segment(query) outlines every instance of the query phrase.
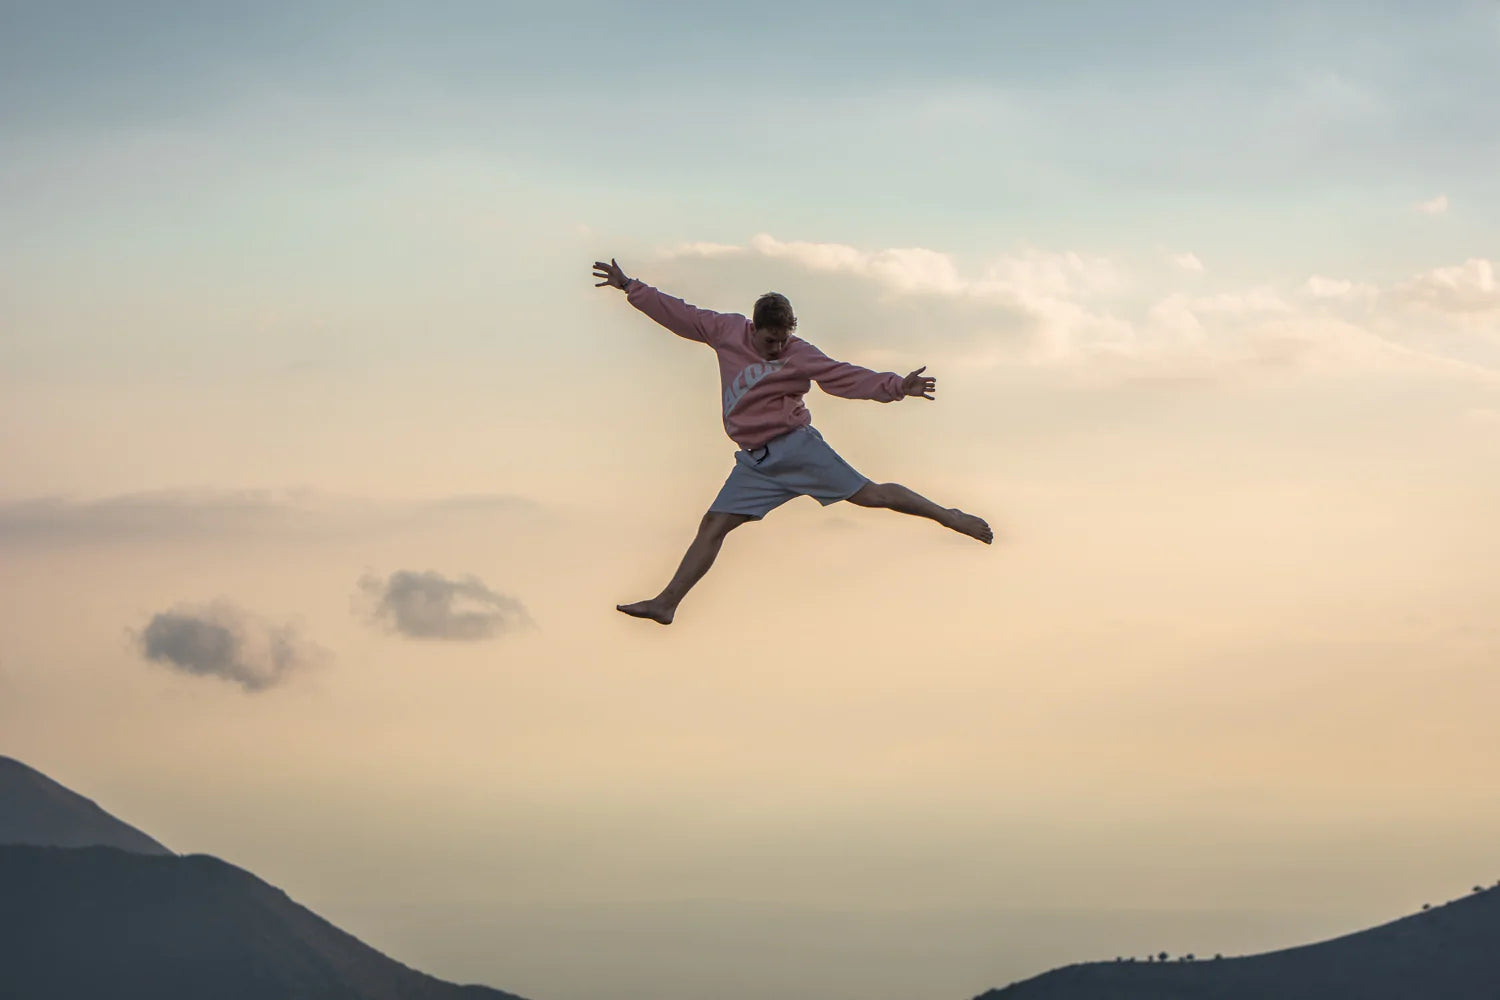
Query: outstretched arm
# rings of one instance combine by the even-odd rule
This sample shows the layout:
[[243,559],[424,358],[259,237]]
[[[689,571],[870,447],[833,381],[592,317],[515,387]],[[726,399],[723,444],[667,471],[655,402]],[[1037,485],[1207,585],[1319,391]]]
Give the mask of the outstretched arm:
[[594,265],[594,277],[605,279],[596,283],[596,287],[609,286],[625,290],[630,303],[662,326],[687,339],[712,344],[717,332],[728,318],[742,321],[744,317],[733,317],[693,306],[680,299],[667,295],[639,280],[628,278],[615,260],[607,263],[596,261]]
[[826,393],[846,398],[875,400],[888,403],[912,395],[934,400],[935,378],[923,376],[925,366],[903,377],[891,372],[880,373],[850,363],[835,361],[812,347],[811,376]]

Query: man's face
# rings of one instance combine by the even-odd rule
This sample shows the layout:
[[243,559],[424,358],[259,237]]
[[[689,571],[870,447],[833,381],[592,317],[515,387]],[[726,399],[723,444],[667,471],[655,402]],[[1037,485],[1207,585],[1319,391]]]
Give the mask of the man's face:
[[760,356],[769,360],[777,358],[785,349],[790,337],[790,330],[755,327],[752,337],[752,342],[755,349]]

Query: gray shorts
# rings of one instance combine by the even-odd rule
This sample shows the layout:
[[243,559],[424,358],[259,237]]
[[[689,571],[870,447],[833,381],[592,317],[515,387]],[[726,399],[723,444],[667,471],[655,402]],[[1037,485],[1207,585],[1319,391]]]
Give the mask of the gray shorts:
[[713,512],[742,514],[758,520],[777,507],[799,496],[810,496],[825,506],[847,499],[870,481],[844,461],[824,440],[820,433],[810,425],[804,425],[771,440],[763,447],[735,452],[735,465],[709,510]]

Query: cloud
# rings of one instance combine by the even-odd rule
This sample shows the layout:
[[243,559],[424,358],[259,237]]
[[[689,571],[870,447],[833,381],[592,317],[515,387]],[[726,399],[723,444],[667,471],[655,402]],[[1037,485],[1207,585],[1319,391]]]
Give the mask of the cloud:
[[1434,198],[1414,204],[1413,208],[1420,213],[1430,215],[1442,215],[1447,213],[1449,208],[1449,200],[1445,194],[1440,194]]
[[515,598],[494,592],[474,576],[450,580],[435,572],[403,571],[393,572],[385,581],[368,573],[359,582],[360,591],[371,604],[368,613],[371,620],[410,638],[472,641],[486,639],[533,624],[521,602]]
[[492,494],[466,495],[412,501],[378,502],[319,494],[305,490],[199,490],[139,492],[85,500],[57,497],[43,497],[0,502],[0,551],[8,546],[153,541],[176,539],[236,537],[304,539],[390,529],[431,517],[447,517],[457,511],[490,514],[538,512],[541,506],[521,496]]
[[921,248],[896,248],[872,252],[862,251],[848,245],[832,243],[782,242],[766,234],[759,234],[750,240],[750,249],[764,257],[788,260],[815,271],[835,271],[871,278],[899,293],[948,295],[962,293],[965,289],[950,255]]
[[1313,274],[1304,283],[1302,291],[1316,299],[1348,300],[1358,298],[1367,298],[1375,294],[1378,290],[1375,286],[1346,279],[1335,279]]
[[673,252],[677,255],[690,256],[714,257],[740,254],[744,252],[744,248],[738,246],[708,242],[691,242],[680,246]]
[[[1214,290],[1201,289],[1207,274],[1196,254],[1169,255],[1175,269],[1131,269],[1106,256],[1026,249],[964,268],[952,253],[919,247],[868,250],[836,242],[784,241],[763,233],[752,237],[732,267],[688,244],[663,255],[680,277],[691,273],[698,294],[720,290],[742,295],[766,279],[802,285],[794,298],[814,306],[798,311],[809,320],[818,312],[833,319],[821,329],[852,331],[864,363],[900,366],[918,345],[924,362],[949,367],[1031,366],[1090,383],[1149,380],[1169,384],[1277,376],[1401,371],[1495,383],[1500,373],[1474,337],[1434,337],[1434,324],[1409,321],[1402,309],[1413,303],[1482,317],[1500,305],[1489,261],[1435,269],[1399,287],[1317,275],[1287,289],[1267,284],[1236,287],[1221,279]],[[1194,292],[1180,287],[1185,273],[1192,275]],[[816,283],[797,280],[809,273],[823,276]]]
[[1471,258],[1460,265],[1436,268],[1422,273],[1396,287],[1393,293],[1400,299],[1440,313],[1462,318],[1482,318],[1500,314],[1500,287],[1494,262],[1484,258]]
[[1294,308],[1274,288],[1262,286],[1238,291],[1194,297],[1191,301],[1192,306],[1197,312],[1227,315],[1246,316],[1289,313]]
[[990,262],[979,278],[962,277],[952,254],[919,247],[893,248],[868,252],[846,244],[795,241],[782,242],[767,234],[759,234],[750,239],[749,249],[762,257],[789,261],[810,270],[843,273],[870,279],[898,294],[961,297],[1008,302],[1021,298],[1069,294],[1086,295],[1119,290],[1123,283],[1118,267],[1106,258],[1070,252],[1053,253],[1036,250],[999,257]]
[[169,491],[134,493],[83,501],[52,497],[0,502],[0,543],[67,538],[92,541],[219,533],[223,531],[250,532],[291,527],[300,505],[294,496],[279,497],[269,491],[222,491],[207,492]]
[[[992,259],[975,275],[965,275],[952,254],[919,247],[864,250],[846,244],[779,240],[765,233],[751,238],[742,266],[764,272],[773,265],[837,276],[877,290],[873,298],[863,291],[837,297],[837,311],[867,334],[874,333],[876,353],[886,346],[881,339],[909,346],[913,330],[942,330],[950,341],[956,336],[971,341],[970,358],[983,358],[986,365],[1010,357],[1045,364],[1063,362],[1081,352],[1127,350],[1132,328],[1108,312],[1107,301],[1129,287],[1122,270],[1107,258],[1071,252],[1050,252],[1033,249]],[[681,261],[711,259],[688,246],[669,251],[664,257]],[[834,304],[827,281],[809,297]]]
[[281,683],[291,673],[311,663],[318,651],[299,641],[291,627],[272,627],[223,602],[202,608],[182,607],[155,614],[144,630],[135,637],[140,652],[147,659],[184,673],[218,678],[239,684],[246,692],[259,692]]

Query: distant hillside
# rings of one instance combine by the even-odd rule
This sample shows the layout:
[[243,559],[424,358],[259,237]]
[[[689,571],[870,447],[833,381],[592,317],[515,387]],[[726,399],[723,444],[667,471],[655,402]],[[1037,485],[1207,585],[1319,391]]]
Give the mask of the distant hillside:
[[1500,997],[1500,889],[1491,888],[1391,923],[1321,943],[1247,957],[1159,963],[1100,962],[1068,966],[1007,987],[986,992],[975,1000],[1309,1000],[1352,998],[1367,1000],[1496,1000]]
[[168,849],[139,830],[113,817],[90,800],[73,792],[37,771],[12,758],[0,756],[0,844],[23,844],[64,847],[109,846],[144,854],[171,854]]
[[451,985],[399,964],[342,931],[247,872],[209,856],[149,856],[106,847],[64,848],[0,845],[0,996],[79,1000],[109,997],[161,1000],[493,1000],[518,1000],[514,995],[484,987]]

